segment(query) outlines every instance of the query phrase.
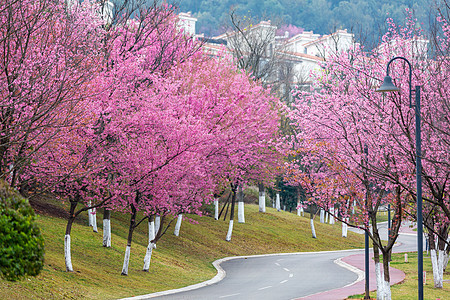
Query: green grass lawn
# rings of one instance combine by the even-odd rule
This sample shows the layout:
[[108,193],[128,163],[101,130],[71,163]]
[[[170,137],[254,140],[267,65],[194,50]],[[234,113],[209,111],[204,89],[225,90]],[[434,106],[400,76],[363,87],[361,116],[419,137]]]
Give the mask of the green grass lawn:
[[187,216],[196,222],[190,223],[184,219],[179,237],[174,237],[172,227],[158,244],[153,254],[149,272],[142,272],[143,260],[148,240],[147,223],[142,224],[136,230],[134,235],[128,276],[121,276],[128,226],[128,216],[117,213],[112,214],[112,248],[102,248],[101,213],[97,218],[99,225],[99,232],[95,234],[87,224],[87,216],[83,216],[73,227],[71,237],[72,262],[75,271],[70,273],[65,271],[63,245],[66,219],[42,215],[38,216],[38,222],[45,239],[46,252],[44,269],[38,277],[29,277],[17,282],[0,281],[0,299],[110,299],[127,297],[181,287],[208,280],[215,276],[216,272],[211,263],[217,259],[229,256],[275,253],[363,248],[363,236],[349,232],[348,238],[341,238],[341,224],[332,225],[316,223],[317,240],[311,237],[308,218],[285,212],[278,212],[271,208],[267,208],[267,213],[259,213],[257,205],[246,205],[246,224],[239,224],[236,219],[231,242],[226,242],[225,238],[228,227],[228,221],[216,221],[210,217]]
[[[417,300],[418,282],[417,257],[417,253],[408,253],[408,261],[406,264],[404,253],[396,253],[392,255],[391,266],[401,270],[406,273],[406,278],[402,283],[392,286],[391,285],[392,299],[411,300]],[[430,258],[424,251],[424,263],[423,268],[426,273],[426,284],[424,284],[424,299],[430,300],[434,300],[438,299],[443,300],[450,299],[450,282],[445,282],[445,280],[450,280],[450,272],[446,272],[444,275],[444,287],[441,289],[434,288],[432,267]],[[356,295],[349,298],[351,299],[363,299],[363,295]],[[371,297],[376,298],[376,293],[371,291]]]

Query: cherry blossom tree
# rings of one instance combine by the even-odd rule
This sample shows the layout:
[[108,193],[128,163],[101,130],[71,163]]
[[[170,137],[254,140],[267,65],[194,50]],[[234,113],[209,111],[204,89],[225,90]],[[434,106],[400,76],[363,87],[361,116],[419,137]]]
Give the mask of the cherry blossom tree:
[[[390,299],[389,278],[389,268],[390,254],[405,210],[410,211],[411,200],[415,200],[415,152],[414,111],[409,108],[409,89],[408,66],[401,63],[391,66],[391,76],[402,92],[391,95],[376,94],[377,81],[384,77],[386,63],[393,55],[406,57],[413,62],[413,85],[422,85],[423,146],[424,200],[442,206],[443,212],[448,208],[443,198],[436,197],[439,191],[446,189],[449,169],[446,165],[448,148],[444,147],[448,110],[442,109],[442,95],[435,92],[443,89],[445,81],[436,73],[443,72],[440,56],[432,60],[426,56],[425,41],[414,25],[414,21],[410,17],[404,26],[398,26],[389,20],[390,30],[383,38],[383,43],[368,55],[361,49],[337,55],[326,62],[324,71],[315,75],[317,84],[314,91],[307,93],[299,93],[296,107],[291,116],[297,127],[296,144],[297,165],[293,164],[291,180],[299,182],[307,188],[311,200],[325,209],[336,205],[340,207],[340,215],[336,216],[342,221],[349,217],[348,224],[368,230],[368,221],[372,222],[373,231],[370,235],[373,242],[379,295]],[[388,203],[392,205],[395,211],[392,230],[387,244],[383,244],[376,225],[376,214],[379,207]],[[384,272],[382,277],[379,265],[379,250],[383,256]],[[356,213],[348,216],[353,202],[357,204]]]

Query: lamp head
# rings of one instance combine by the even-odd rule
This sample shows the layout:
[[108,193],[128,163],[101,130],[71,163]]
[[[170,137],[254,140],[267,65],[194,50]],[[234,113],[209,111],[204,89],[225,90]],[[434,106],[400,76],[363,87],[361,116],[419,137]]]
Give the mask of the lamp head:
[[377,88],[376,92],[388,92],[399,91],[400,89],[393,84],[390,76],[385,76],[382,86],[378,89]]

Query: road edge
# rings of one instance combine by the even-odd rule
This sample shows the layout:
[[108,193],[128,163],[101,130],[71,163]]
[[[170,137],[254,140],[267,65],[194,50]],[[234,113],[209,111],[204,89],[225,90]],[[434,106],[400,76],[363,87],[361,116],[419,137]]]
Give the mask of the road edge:
[[[219,265],[222,263],[231,260],[235,259],[264,257],[275,256],[298,255],[308,255],[322,253],[331,253],[344,252],[362,251],[365,249],[347,249],[345,250],[319,251],[313,252],[278,253],[266,254],[257,255],[239,256],[226,257],[217,260],[212,263],[216,269],[217,273],[212,279],[192,285],[176,289],[167,290],[159,292],[152,293],[144,295],[136,296],[125,298],[120,299],[123,300],[140,300],[154,298],[159,296],[163,296],[177,293],[189,291],[208,286],[219,282],[225,278],[226,274],[225,270]],[[363,279],[359,280],[359,274],[356,270],[360,270],[342,261],[338,264],[336,259],[334,262],[339,265],[357,274],[358,274],[358,280],[348,285],[354,284]]]

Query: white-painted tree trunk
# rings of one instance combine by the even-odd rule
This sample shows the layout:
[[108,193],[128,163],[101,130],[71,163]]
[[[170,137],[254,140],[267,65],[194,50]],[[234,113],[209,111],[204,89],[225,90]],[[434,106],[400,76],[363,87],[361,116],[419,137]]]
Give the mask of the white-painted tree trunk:
[[391,300],[391,294],[390,283],[386,281],[385,282],[383,271],[382,273],[381,263],[375,263],[376,282],[377,284],[377,300]]
[[215,208],[214,215],[214,219],[217,220],[218,220],[219,216],[219,201],[218,199],[214,199],[214,210]]
[[281,210],[280,200],[280,196],[279,193],[276,193],[276,210],[279,211]]
[[111,232],[110,219],[103,219],[103,246],[106,247],[111,247]]
[[443,286],[443,278],[445,266],[444,264],[445,262],[445,251],[443,250],[438,250],[438,255],[439,253],[438,259],[438,263],[439,277],[440,281],[439,282],[439,286],[436,286],[436,284],[435,284],[435,288],[442,288]]
[[300,213],[303,217],[304,215],[304,209],[302,205],[300,208]]
[[325,215],[325,211],[322,209],[320,209],[320,223],[324,223],[325,221],[324,219]]
[[348,232],[348,225],[345,223],[346,219],[343,219],[342,226],[342,237],[345,237],[346,239]]
[[385,286],[381,270],[381,265],[379,262],[375,262],[375,273],[376,277],[377,293],[377,300],[384,300],[383,297],[385,293],[385,291],[384,286]]
[[297,211],[297,216],[301,216],[301,208],[298,208]]
[[226,237],[226,241],[229,241],[227,242],[231,241],[232,232],[233,228],[233,220],[230,220],[229,225],[228,231]]
[[316,235],[314,224],[314,223],[313,219],[310,219],[310,223],[311,227],[312,235],[313,238],[317,238]]
[[266,192],[264,190],[264,185],[260,184],[259,187],[259,212],[266,212]]
[[145,257],[144,258],[144,264],[143,271],[148,272],[151,260],[153,248],[154,249],[156,248],[156,244],[151,242],[148,245]]
[[444,273],[448,265],[450,256],[449,253],[448,254],[446,250],[444,253],[444,262],[443,267]]
[[352,214],[355,214],[356,200],[353,201],[352,210]]
[[259,187],[259,212],[266,212],[265,193],[264,186],[260,184]]
[[175,236],[179,236],[180,229],[182,221],[183,215],[181,214],[179,214],[177,218],[177,221],[175,226],[174,233]]
[[334,215],[335,212],[334,207],[331,207],[330,209],[330,213],[329,224],[335,224],[335,220]]
[[[93,220],[92,209],[89,209],[87,210],[88,214],[88,226],[93,226]],[[92,206],[91,205],[91,201],[88,202],[88,207]]]
[[244,202],[238,202],[238,222],[241,223],[245,223],[244,205]]
[[92,209],[92,222],[93,232],[98,232],[97,223],[96,212],[96,208]]
[[153,240],[154,240],[156,236],[155,229],[155,222],[152,220],[151,222],[149,218],[148,227],[149,233],[148,240],[149,238],[149,243]]
[[159,232],[160,224],[160,216],[156,216],[155,219],[154,223],[155,221],[154,227],[155,225],[155,235]]
[[329,213],[327,212],[325,212],[325,218],[324,223],[328,223],[329,219]]
[[[436,249],[431,249],[430,252],[433,273],[434,287],[437,288],[442,288],[443,286],[443,253],[440,252],[442,251],[437,252]],[[441,256],[442,253],[442,259],[440,256]],[[439,252],[439,256],[438,258],[438,254]]]
[[128,275],[128,271],[129,263],[131,248],[132,247],[128,246],[127,245],[125,253],[123,266],[121,275]]
[[71,240],[70,235],[66,234],[64,240],[64,247],[65,259],[66,271],[71,272],[73,272],[73,269],[71,259],[71,252],[70,248],[71,244]]

